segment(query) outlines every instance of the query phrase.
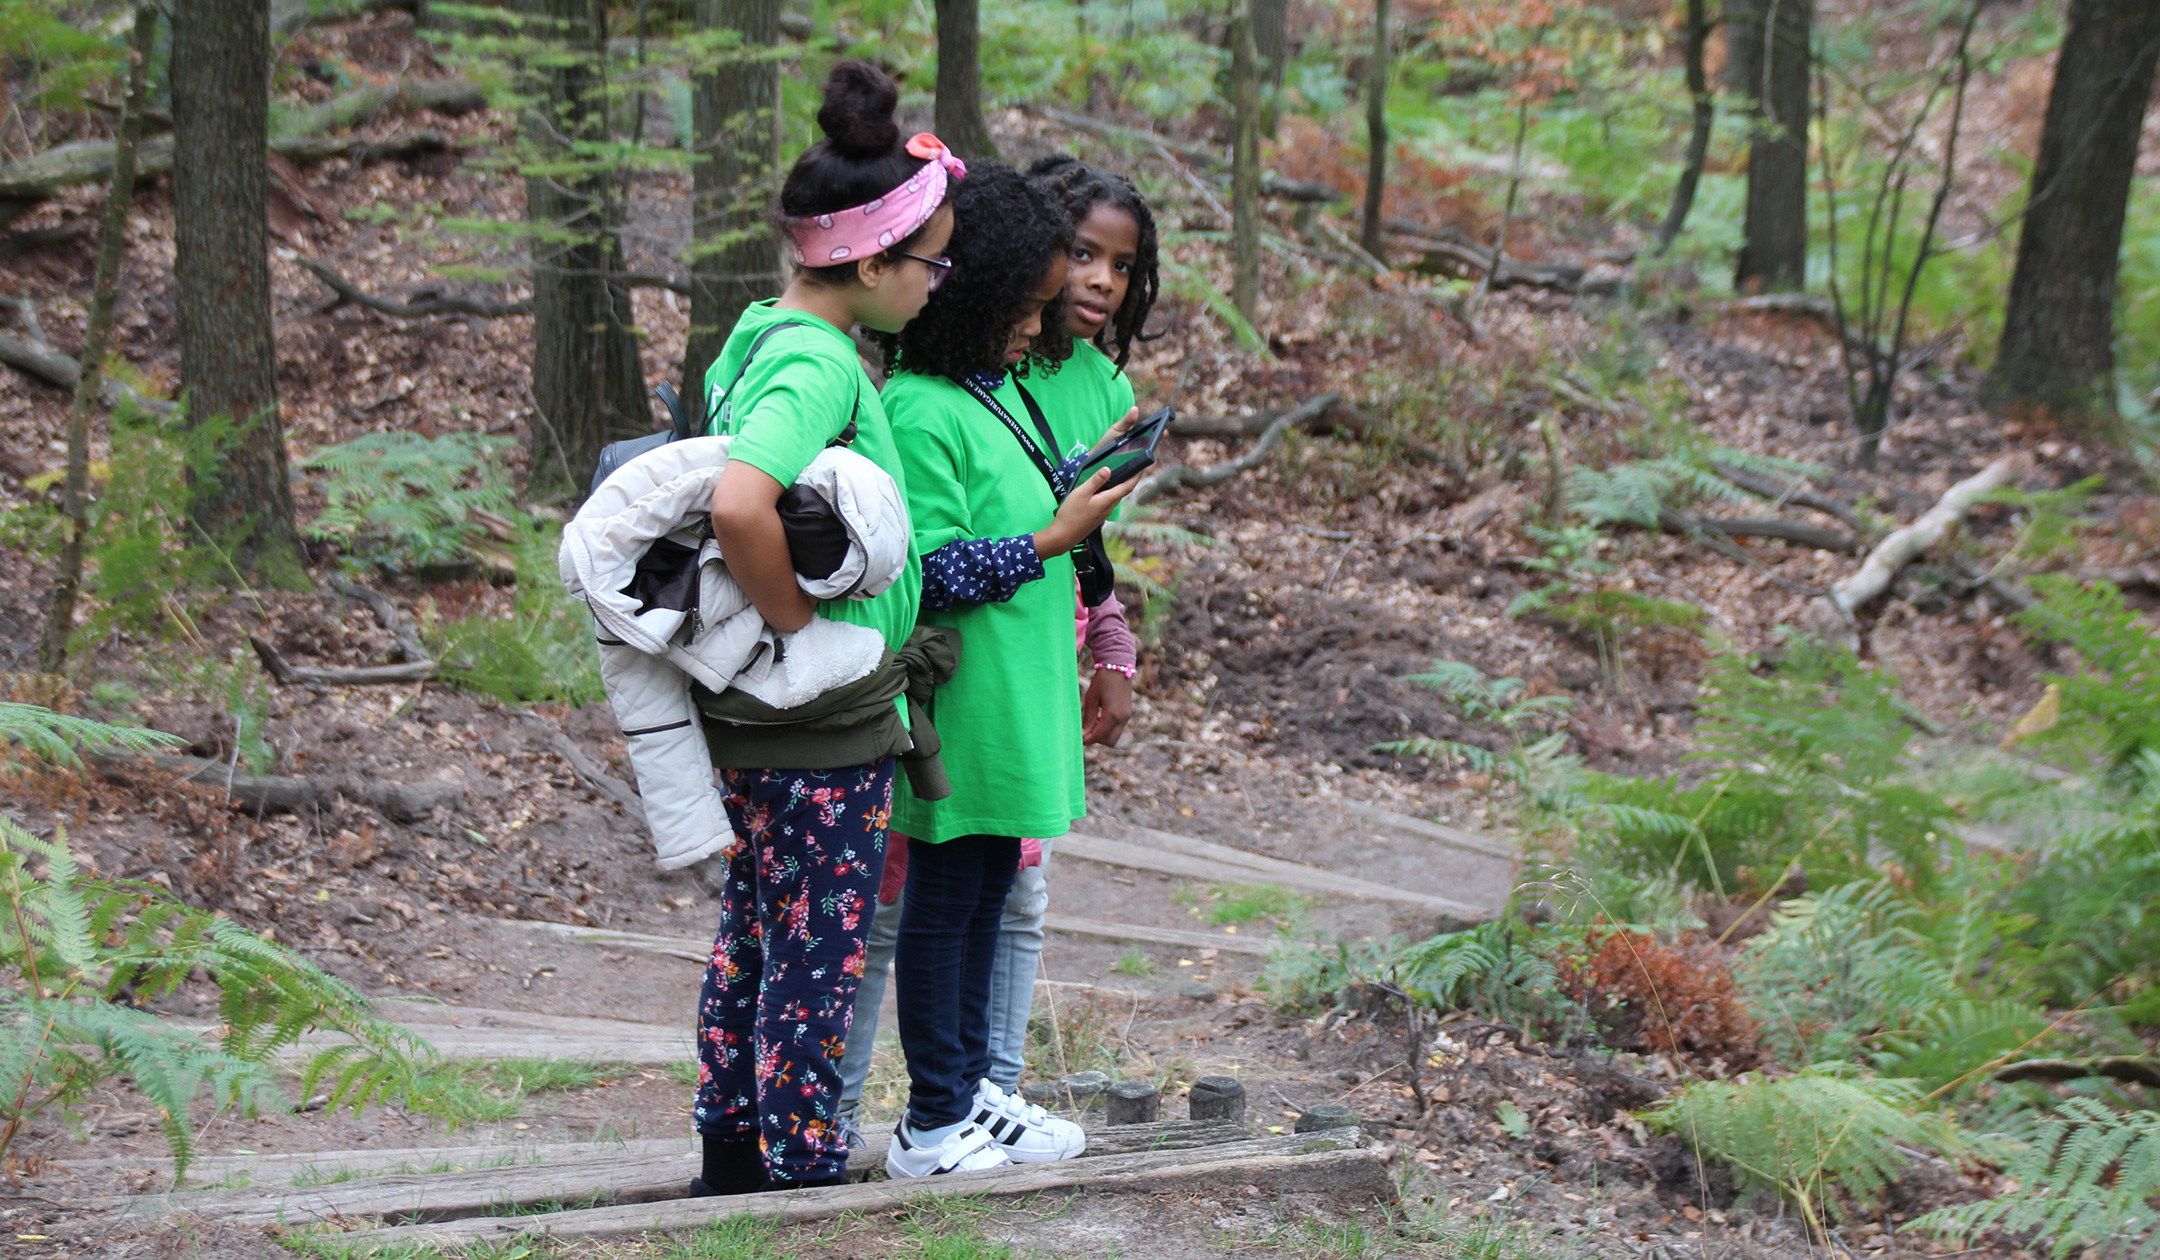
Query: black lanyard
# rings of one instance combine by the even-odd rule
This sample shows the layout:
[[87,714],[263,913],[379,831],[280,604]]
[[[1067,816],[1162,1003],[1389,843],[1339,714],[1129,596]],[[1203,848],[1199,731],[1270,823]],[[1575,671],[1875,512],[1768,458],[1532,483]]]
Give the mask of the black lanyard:
[[1056,500],[1062,502],[1071,489],[1067,467],[1044,453],[1058,451],[1058,443],[1047,420],[1039,406],[1016,378],[1013,383],[1043,441],[1040,447],[1032,440],[1014,417],[994,397],[974,373],[960,381],[962,388],[999,419],[1014,436],[1048,482]]

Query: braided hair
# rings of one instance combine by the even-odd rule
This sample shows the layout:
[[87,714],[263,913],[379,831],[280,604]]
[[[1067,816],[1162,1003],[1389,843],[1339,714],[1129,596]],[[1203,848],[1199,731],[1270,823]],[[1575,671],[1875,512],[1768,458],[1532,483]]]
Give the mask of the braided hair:
[[[953,264],[947,279],[932,294],[920,313],[898,334],[872,333],[889,368],[960,380],[974,372],[999,372],[1011,333],[1053,263],[1070,253],[1074,228],[1053,197],[1001,161],[971,161],[968,176],[955,184],[949,199],[956,221],[946,252]],[[1025,359],[1010,369],[1015,375],[1052,374],[1072,352],[1062,293],[1042,310],[1042,328]]]
[[1147,202],[1131,182],[1121,176],[1096,170],[1069,153],[1038,159],[1027,171],[1028,178],[1060,203],[1076,225],[1097,206],[1109,205],[1130,214],[1139,229],[1132,278],[1122,304],[1095,337],[1097,347],[1110,354],[1119,370],[1127,364],[1134,341],[1149,340],[1142,331],[1159,293],[1159,246],[1156,226]]

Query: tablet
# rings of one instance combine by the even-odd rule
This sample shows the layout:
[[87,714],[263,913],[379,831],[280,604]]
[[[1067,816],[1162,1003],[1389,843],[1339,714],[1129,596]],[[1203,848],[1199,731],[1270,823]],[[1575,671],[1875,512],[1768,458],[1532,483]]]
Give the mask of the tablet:
[[1154,450],[1175,417],[1174,409],[1165,407],[1142,420],[1120,437],[1089,452],[1076,472],[1073,485],[1082,483],[1106,466],[1114,471],[1103,488],[1108,489],[1131,479],[1155,463]]

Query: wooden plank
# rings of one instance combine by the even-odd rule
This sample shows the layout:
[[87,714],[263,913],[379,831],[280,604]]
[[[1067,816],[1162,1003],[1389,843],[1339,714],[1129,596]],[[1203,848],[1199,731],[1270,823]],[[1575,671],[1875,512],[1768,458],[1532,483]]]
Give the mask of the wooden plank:
[[1396,831],[1451,848],[1505,862],[1513,862],[1520,854],[1519,848],[1505,840],[1405,815],[1360,802],[1345,800],[1338,804],[1348,812],[1370,819]]
[[1261,956],[1273,953],[1273,945],[1266,939],[1100,921],[1081,917],[1051,913],[1045,915],[1045,927],[1052,931],[1124,941],[1166,945],[1187,949],[1214,949],[1222,952]]
[[[559,1203],[593,1206],[652,1202],[680,1197],[699,1168],[697,1153],[677,1139],[653,1149],[584,1156],[550,1164],[504,1164],[476,1159],[476,1166],[437,1173],[390,1175],[303,1187],[257,1187],[100,1198],[90,1204],[99,1209],[160,1216],[182,1211],[249,1224],[295,1224],[321,1220],[381,1220],[396,1223],[440,1222]],[[1226,1121],[1171,1121],[1100,1129],[1090,1132],[1088,1158],[1238,1145],[1252,1141],[1249,1131]],[[860,1178],[883,1168],[891,1133],[875,1132],[850,1156],[850,1173]]]
[[[256,1185],[273,1178],[285,1182],[297,1176],[382,1173],[398,1170],[496,1168],[570,1162],[626,1155],[677,1154],[695,1149],[694,1141],[681,1138],[582,1143],[545,1143],[508,1140],[482,1145],[278,1153],[257,1153],[199,1157],[189,1163],[190,1180],[211,1183],[245,1175]],[[81,1171],[136,1170],[169,1173],[175,1168],[172,1158],[121,1156],[54,1160],[55,1166]]]
[[1055,851],[1060,855],[1223,883],[1262,882],[1313,894],[1355,897],[1413,905],[1472,920],[1482,920],[1491,916],[1484,908],[1422,892],[1373,883],[1350,876],[1148,828],[1089,819],[1089,832],[1075,831],[1055,840]]
[[1356,1133],[1292,1135],[1205,1149],[1086,1158],[903,1181],[874,1181],[837,1187],[622,1205],[535,1215],[480,1217],[346,1234],[339,1241],[349,1246],[376,1248],[415,1245],[454,1248],[532,1236],[563,1238],[624,1236],[662,1230],[698,1228],[743,1215],[793,1224],[848,1214],[892,1211],[924,1200],[967,1196],[1016,1197],[1063,1189],[1100,1193],[1138,1193],[1219,1186],[1242,1192],[1249,1185],[1266,1194],[1349,1196],[1393,1202],[1395,1186],[1379,1153],[1356,1145]]
[[712,942],[696,938],[663,936],[543,921],[486,919],[482,922],[549,933],[590,945],[609,945],[677,957],[701,964],[709,963]]

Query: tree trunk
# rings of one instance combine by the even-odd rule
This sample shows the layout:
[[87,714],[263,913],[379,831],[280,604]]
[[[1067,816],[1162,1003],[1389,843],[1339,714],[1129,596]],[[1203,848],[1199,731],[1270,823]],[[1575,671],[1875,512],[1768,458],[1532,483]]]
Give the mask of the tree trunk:
[[1367,74],[1366,93],[1369,156],[1361,237],[1361,244],[1365,251],[1383,262],[1387,261],[1383,205],[1386,185],[1389,136],[1386,118],[1386,104],[1390,75],[1389,0],[1375,0],[1371,58]]
[[268,0],[176,0],[173,11],[171,85],[175,131],[174,201],[176,318],[187,425],[213,461],[203,473],[190,461],[188,514],[199,538],[224,551],[240,573],[279,585],[305,584],[295,529],[284,436],[277,410],[275,352],[267,258],[267,93],[269,58]]
[[1289,53],[1288,18],[1288,0],[1252,0],[1251,6],[1255,47],[1265,85],[1262,104],[1262,125],[1266,135],[1275,136],[1280,110],[1280,99]]
[[542,37],[559,40],[569,57],[545,69],[545,115],[530,129],[549,159],[572,167],[557,175],[527,177],[528,220],[541,231],[532,240],[534,334],[529,496],[542,501],[582,502],[601,448],[611,441],[652,431],[629,292],[619,279],[623,269],[611,172],[572,154],[569,147],[607,139],[603,84],[596,79],[604,62],[604,0],[526,0],[527,12],[540,19]]
[[80,587],[89,517],[88,479],[90,414],[102,391],[102,366],[109,343],[119,268],[125,254],[127,222],[135,185],[135,152],[142,130],[147,64],[153,55],[159,10],[153,2],[138,5],[129,39],[130,64],[117,139],[113,173],[102,218],[100,243],[84,337],[81,368],[68,419],[66,463],[62,500],[62,544],[39,654],[39,669],[54,675],[64,671]]
[[1703,173],[1715,118],[1715,104],[1706,76],[1704,54],[1709,28],[1705,0],[1687,0],[1684,52],[1685,75],[1693,106],[1692,124],[1686,156],[1669,211],[1658,232],[1653,253],[1661,255],[1668,251],[1685,225]]
[[1259,70],[1253,36],[1251,0],[1237,0],[1231,28],[1233,119],[1232,215],[1233,265],[1232,303],[1244,318],[1256,328],[1260,285],[1259,196]]
[[1989,406],[2043,408],[2109,428],[2115,415],[2112,320],[2122,239],[2144,117],[2160,55],[2160,5],[2150,0],[2072,0],[2021,232],[1998,356],[1982,391]]
[[965,158],[997,158],[998,152],[985,121],[981,97],[978,0],[936,0],[935,21],[938,59],[935,92],[934,122],[938,136],[956,153]]
[[[779,87],[778,64],[766,56],[723,66],[698,79],[694,101],[693,199],[693,245],[690,252],[691,320],[682,369],[681,395],[695,427],[702,431],[705,414],[704,376],[746,306],[780,288],[779,254],[763,219],[778,162],[773,122]],[[697,19],[704,32],[739,31],[745,53],[767,53],[778,43],[780,0],[700,0]]]
[[1735,86],[1749,98],[1752,129],[1743,243],[1736,269],[1736,287],[1744,291],[1791,289],[1804,285],[1807,241],[1806,199],[1812,17],[1814,0],[1732,0],[1728,22],[1728,39]]

